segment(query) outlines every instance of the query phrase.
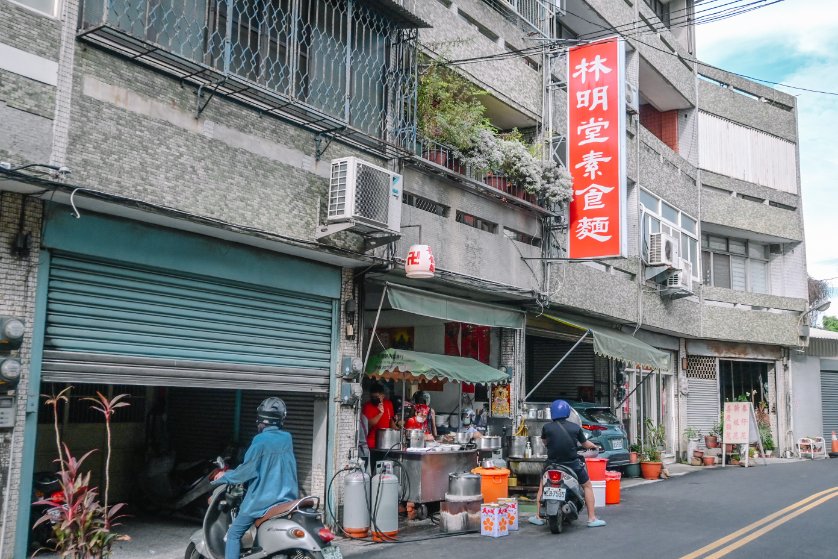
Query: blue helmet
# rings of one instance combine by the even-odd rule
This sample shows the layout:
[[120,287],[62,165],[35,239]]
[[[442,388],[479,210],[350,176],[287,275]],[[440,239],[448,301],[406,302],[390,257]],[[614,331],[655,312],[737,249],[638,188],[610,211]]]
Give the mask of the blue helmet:
[[551,419],[561,419],[568,418],[571,412],[571,408],[569,404],[564,400],[560,399],[553,401],[550,407]]

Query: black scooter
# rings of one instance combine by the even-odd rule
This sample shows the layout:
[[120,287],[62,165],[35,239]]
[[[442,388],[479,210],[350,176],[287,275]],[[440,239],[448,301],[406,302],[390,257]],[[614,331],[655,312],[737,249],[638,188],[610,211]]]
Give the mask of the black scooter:
[[[53,526],[60,516],[60,508],[64,503],[64,495],[58,474],[51,472],[36,472],[33,477],[32,494],[30,517],[31,530],[30,543],[33,547],[47,546],[53,535]],[[39,523],[37,522],[46,514],[50,514],[50,520]]]
[[559,463],[550,463],[543,476],[542,494],[540,506],[542,511],[546,514],[547,520],[550,530],[554,535],[562,532],[564,524],[569,523],[578,518],[580,512],[585,505],[583,490],[574,471],[570,468]]
[[214,489],[211,485],[212,478],[218,471],[225,471],[229,468],[220,456],[213,461],[203,460],[186,464],[175,464],[174,455],[168,454],[149,460],[140,476],[140,506],[148,512],[158,512],[182,513],[202,519],[206,511],[207,499]]

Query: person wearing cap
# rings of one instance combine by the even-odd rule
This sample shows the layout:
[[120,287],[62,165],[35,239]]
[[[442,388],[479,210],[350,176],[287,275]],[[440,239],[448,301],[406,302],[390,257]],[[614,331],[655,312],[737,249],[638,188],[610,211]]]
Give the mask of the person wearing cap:
[[277,397],[271,397],[264,400],[257,408],[257,433],[245,455],[244,460],[236,469],[224,472],[212,481],[212,485],[248,483],[248,488],[237,514],[227,532],[224,559],[240,559],[240,542],[242,537],[256,520],[260,518],[274,505],[298,499],[299,489],[296,464],[291,434],[281,429],[287,414],[287,409],[283,400]]
[[[588,517],[588,527],[596,527],[605,526],[606,522],[596,517],[593,487],[587,472],[586,466],[577,453],[579,447],[593,450],[597,449],[595,444],[587,440],[581,426],[567,420],[571,412],[571,406],[564,400],[555,400],[550,407],[552,421],[543,427],[541,437],[547,450],[547,459],[545,463],[545,470],[549,468],[551,464],[557,463],[570,467],[576,475],[584,493],[585,506]],[[538,488],[537,503],[538,510],[536,516],[530,516],[529,522],[538,525],[543,525],[544,521],[540,516],[540,506],[543,487],[543,475]]]

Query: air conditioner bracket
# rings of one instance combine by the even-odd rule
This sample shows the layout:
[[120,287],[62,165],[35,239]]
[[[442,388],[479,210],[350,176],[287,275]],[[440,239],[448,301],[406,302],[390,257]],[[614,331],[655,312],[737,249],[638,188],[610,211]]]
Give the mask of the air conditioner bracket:
[[694,293],[685,289],[682,287],[662,287],[660,291],[660,296],[667,299],[672,300],[679,299],[687,297],[694,295]]
[[666,280],[669,276],[678,271],[670,266],[651,266],[644,269],[644,281],[652,280],[654,277],[656,282],[660,283]]
[[387,234],[377,235],[369,234],[364,236],[365,252],[373,249],[396,241],[400,239],[401,235],[397,234]]
[[318,240],[352,228],[356,225],[354,221],[347,221],[345,222],[324,224],[320,224],[316,227],[314,237]]
[[353,220],[343,222],[320,224],[315,228],[315,239],[318,240],[345,231],[350,230],[364,238],[364,250],[366,251],[397,241],[401,236],[400,234],[377,231],[364,230],[366,227]]

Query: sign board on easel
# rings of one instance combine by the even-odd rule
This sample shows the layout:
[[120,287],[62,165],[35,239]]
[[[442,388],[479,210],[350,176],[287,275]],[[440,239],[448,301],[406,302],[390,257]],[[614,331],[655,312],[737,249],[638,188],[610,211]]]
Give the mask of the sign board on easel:
[[[724,402],[724,421],[722,455],[722,465],[725,465],[726,444],[746,445],[745,458],[745,467],[749,466],[750,452],[747,445],[751,443],[757,443],[761,454],[763,458],[765,454],[762,444],[753,406],[750,402]],[[762,463],[766,464],[765,458]]]

